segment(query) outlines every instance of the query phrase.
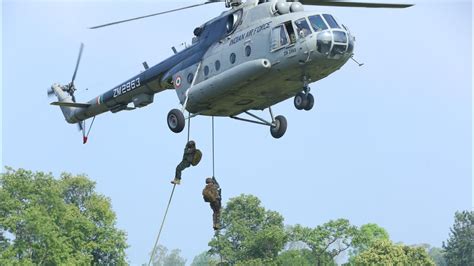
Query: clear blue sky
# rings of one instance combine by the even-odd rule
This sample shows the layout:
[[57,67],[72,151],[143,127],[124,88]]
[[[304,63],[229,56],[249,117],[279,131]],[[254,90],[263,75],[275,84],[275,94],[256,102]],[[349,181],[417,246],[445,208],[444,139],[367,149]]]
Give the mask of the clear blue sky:
[[[291,99],[276,106],[273,112],[287,116],[289,127],[286,135],[278,140],[272,139],[267,128],[223,118],[216,119],[216,173],[223,189],[224,202],[242,193],[257,195],[266,208],[280,212],[288,225],[301,224],[313,227],[332,219],[347,218],[354,224],[376,223],[387,229],[394,241],[410,244],[425,243],[438,246],[446,239],[456,210],[472,209],[472,103],[472,5],[470,1],[438,2],[414,0],[417,6],[403,10],[384,10],[345,8],[312,8],[332,13],[356,35],[356,58],[366,64],[361,68],[351,62],[327,78],[311,85],[316,99],[315,109],[310,112],[296,111]],[[54,82],[67,83],[71,78],[80,42],[86,45],[76,83],[78,101],[86,101],[118,84],[142,70],[142,61],[154,65],[172,54],[170,47],[190,40],[194,28],[222,12],[224,6],[218,4],[98,30],[87,30],[89,26],[165,10],[199,2],[145,1],[7,1],[2,2],[2,94],[2,145],[3,165],[52,172],[57,175],[61,172],[84,173],[97,182],[97,191],[111,198],[119,226],[128,233],[128,259],[135,265],[147,262],[171,189],[169,182],[181,157],[187,135],[170,133],[165,121],[167,112],[179,105],[174,91],[157,94],[153,105],[133,112],[107,113],[97,118],[88,145],[82,145],[81,136],[74,125],[66,124],[59,108],[49,105],[45,90]],[[180,248],[190,264],[194,256],[206,250],[213,233],[210,207],[202,201],[201,192],[206,177],[211,175],[211,118],[200,117],[192,120],[192,137],[205,154],[201,164],[184,172],[183,183],[177,190],[160,243],[171,249]]]

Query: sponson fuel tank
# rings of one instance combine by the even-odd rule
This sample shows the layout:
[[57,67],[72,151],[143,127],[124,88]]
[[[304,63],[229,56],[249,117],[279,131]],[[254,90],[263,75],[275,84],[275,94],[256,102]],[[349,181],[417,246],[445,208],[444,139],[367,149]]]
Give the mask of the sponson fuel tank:
[[271,64],[269,60],[265,59],[258,59],[243,63],[220,74],[212,77],[197,84],[188,90],[188,101],[186,107],[187,110],[192,113],[200,113],[208,108],[207,102],[217,97],[220,97],[230,93],[244,83],[257,79],[270,70]]

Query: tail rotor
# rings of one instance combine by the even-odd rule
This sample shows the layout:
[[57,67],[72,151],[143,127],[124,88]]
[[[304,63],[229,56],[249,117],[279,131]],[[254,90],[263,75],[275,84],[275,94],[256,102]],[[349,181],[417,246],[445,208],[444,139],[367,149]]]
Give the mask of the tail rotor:
[[[61,87],[64,92],[68,93],[74,103],[76,102],[76,99],[74,94],[77,89],[76,90],[75,84],[74,84],[79,67],[82,56],[84,45],[85,44],[81,43],[78,56],[72,78],[70,83]],[[47,90],[47,96],[50,97],[54,96],[56,94],[52,88],[51,88]]]

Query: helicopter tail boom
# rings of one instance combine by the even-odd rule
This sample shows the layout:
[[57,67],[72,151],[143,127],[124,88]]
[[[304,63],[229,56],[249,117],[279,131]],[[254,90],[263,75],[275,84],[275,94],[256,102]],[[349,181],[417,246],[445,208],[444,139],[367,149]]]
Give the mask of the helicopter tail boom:
[[68,123],[77,123],[74,118],[74,115],[77,109],[89,108],[90,104],[82,103],[78,103],[74,102],[72,96],[63,90],[62,86],[56,83],[51,86],[51,89],[54,93],[57,96],[58,100],[57,102],[52,102],[51,105],[54,105],[59,106],[65,118]]

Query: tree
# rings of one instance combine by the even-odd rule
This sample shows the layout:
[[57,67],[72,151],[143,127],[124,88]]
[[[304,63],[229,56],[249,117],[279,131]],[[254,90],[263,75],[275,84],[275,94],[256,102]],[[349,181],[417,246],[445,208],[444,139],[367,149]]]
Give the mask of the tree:
[[277,264],[287,266],[285,265],[312,266],[318,264],[316,259],[313,255],[310,250],[306,249],[299,249],[297,250],[288,250],[283,252],[278,256],[277,260]]
[[380,240],[389,240],[389,235],[385,229],[376,224],[370,223],[361,226],[357,231],[352,241],[352,246],[354,250],[352,254],[356,255],[370,247],[375,241]]
[[317,265],[323,265],[334,264],[334,258],[346,250],[351,247],[352,238],[357,234],[357,227],[351,225],[347,219],[339,219],[337,220],[332,220],[315,228],[309,228],[298,225],[292,228],[290,233],[292,241],[300,241],[306,244],[311,251],[317,262]]
[[0,175],[0,265],[22,264],[57,265],[83,265],[87,264],[104,265],[122,265],[126,264],[125,250],[127,246],[125,233],[115,228],[115,215],[111,208],[111,204],[109,199],[94,192],[95,184],[84,175],[74,176],[67,174],[62,174],[59,180],[54,179],[52,175],[39,172],[35,173],[21,169],[15,170],[7,168],[6,172]]
[[424,248],[420,247],[412,247],[401,245],[394,245],[391,241],[382,239],[376,241],[367,249],[354,257],[354,265],[431,265],[435,265],[434,263],[428,255]]
[[235,198],[231,198],[222,212],[222,225],[221,236],[214,237],[209,244],[211,248],[210,253],[223,256],[224,260],[231,264],[242,263],[257,259],[267,262],[272,260],[278,256],[278,252],[282,250],[287,240],[283,224],[283,218],[278,212],[267,210],[261,206],[260,200],[254,196],[243,194]]
[[474,265],[474,211],[464,211],[460,212],[455,212],[455,222],[453,226],[450,230],[449,238],[445,244],[443,241],[443,247],[445,251],[445,255],[446,261],[448,265]]
[[444,266],[448,265],[446,262],[445,255],[443,249],[436,247],[430,247],[428,250],[428,254],[437,266]]
[[215,256],[208,254],[210,253],[206,251],[196,256],[191,264],[191,266],[214,266],[218,265],[219,261],[219,259]]

